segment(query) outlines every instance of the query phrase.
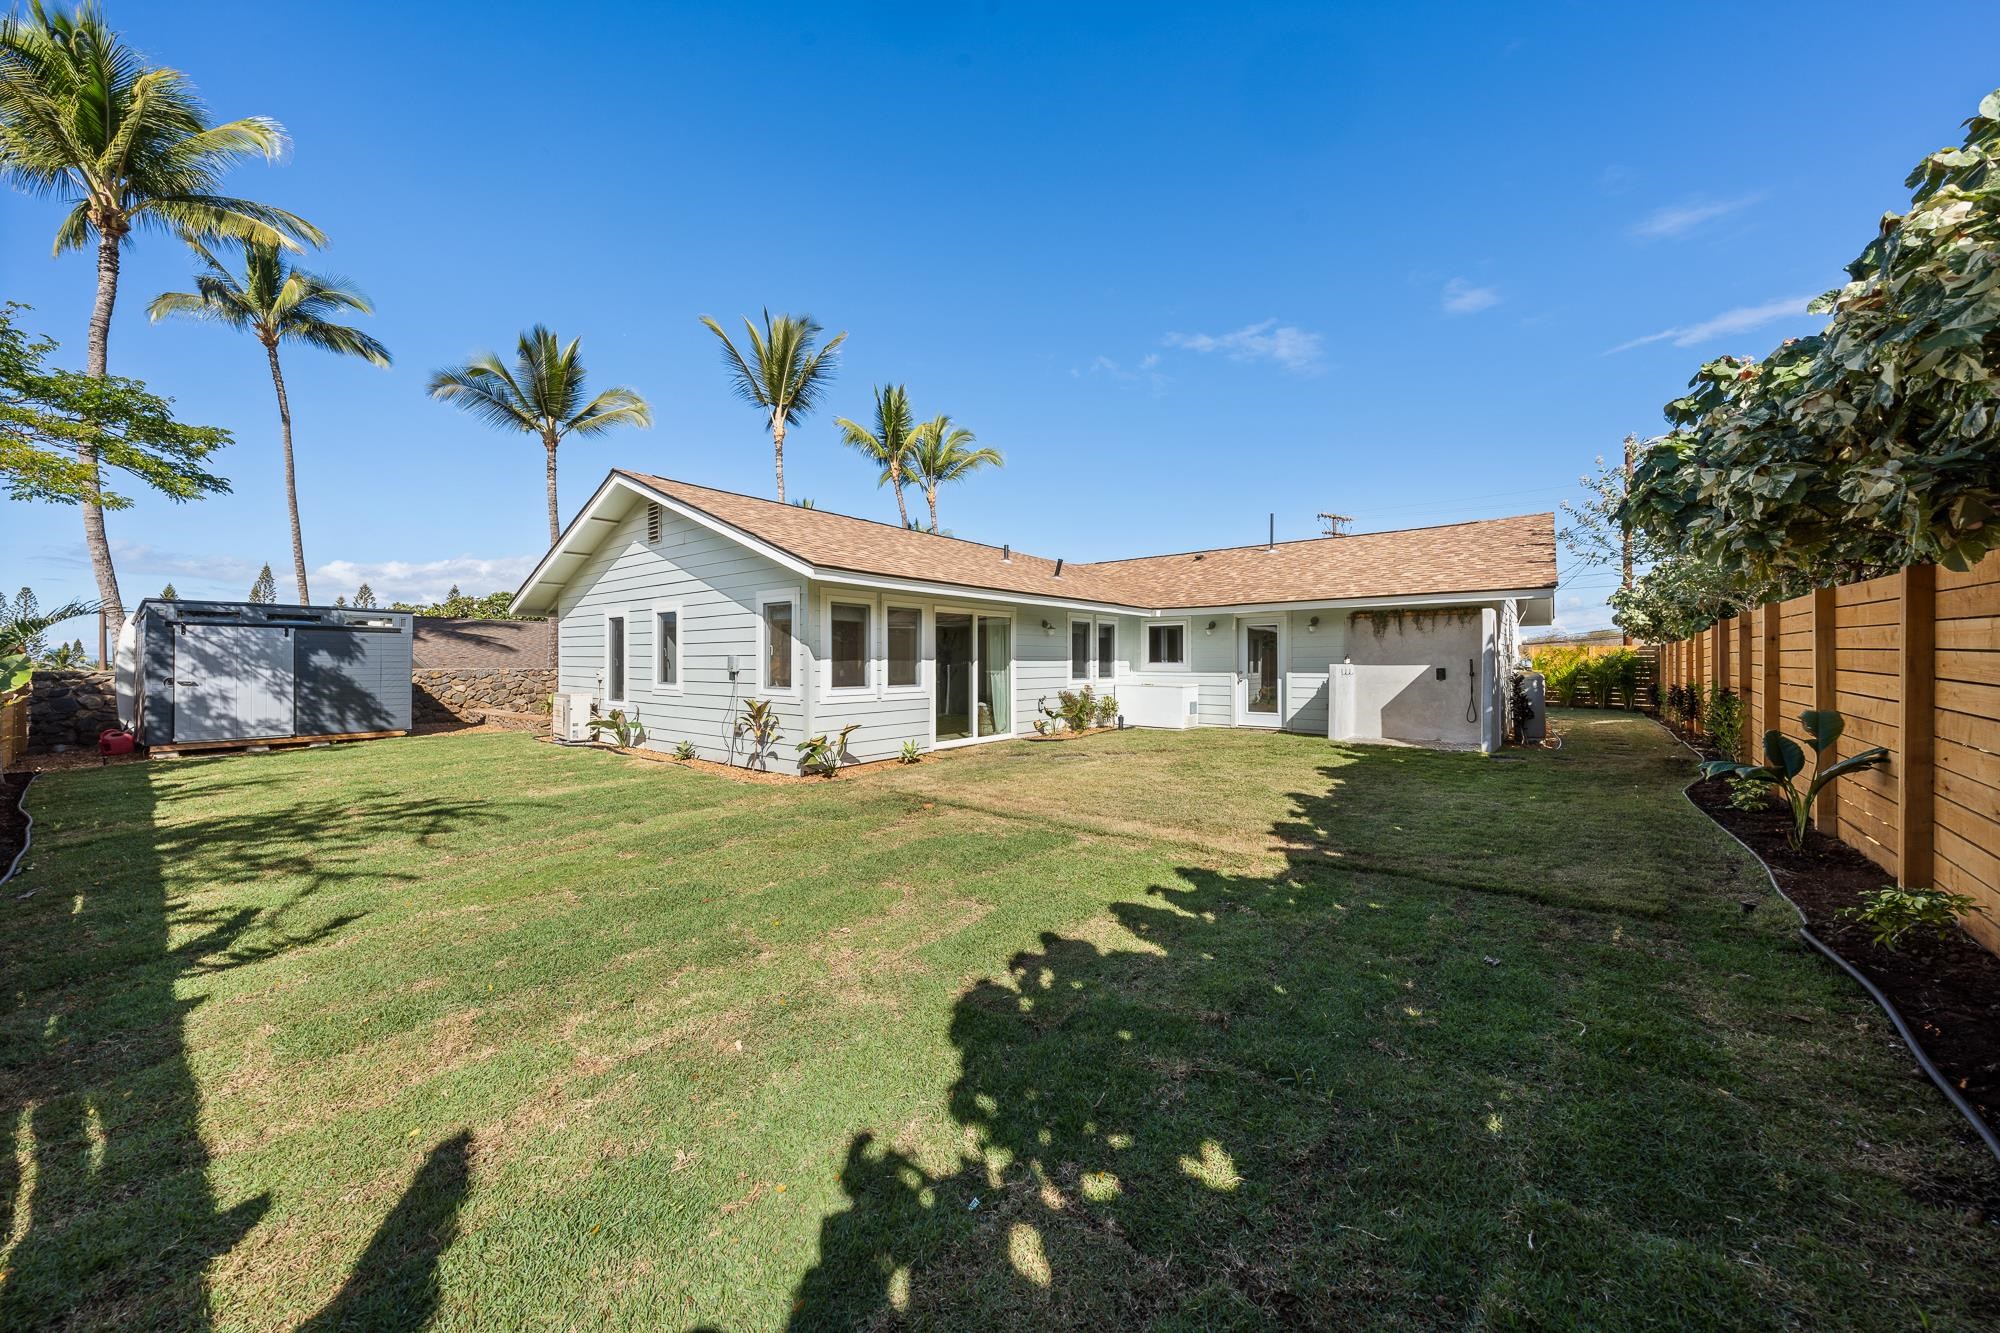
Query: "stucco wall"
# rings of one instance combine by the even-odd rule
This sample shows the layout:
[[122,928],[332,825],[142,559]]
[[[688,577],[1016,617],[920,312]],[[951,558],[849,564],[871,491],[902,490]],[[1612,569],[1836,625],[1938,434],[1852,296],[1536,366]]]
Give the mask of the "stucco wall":
[[[1485,652],[1484,610],[1474,607],[1448,610],[1353,615],[1345,628],[1345,659],[1363,670],[1354,674],[1356,698],[1349,736],[1474,746],[1481,743],[1485,698],[1482,664]],[[1441,666],[1446,679],[1436,679]],[[1467,720],[1468,705],[1475,715]]]

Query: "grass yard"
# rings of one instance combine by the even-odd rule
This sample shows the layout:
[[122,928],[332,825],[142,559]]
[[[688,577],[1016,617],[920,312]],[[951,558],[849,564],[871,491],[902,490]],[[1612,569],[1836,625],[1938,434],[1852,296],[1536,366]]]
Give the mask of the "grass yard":
[[1491,760],[1250,733],[1122,733],[1064,745],[1009,744],[833,783],[773,788],[490,733],[58,773],[36,784],[33,867],[0,898],[0,1095],[14,1152],[0,1156],[0,1326],[227,1328],[841,1327],[868,1320],[936,1326],[1546,1326],[1993,1327],[2000,1318],[1996,1173],[1853,986],[1792,940],[1790,916],[1743,854],[1679,798],[1686,753],[1639,717],[1568,715],[1566,749]]

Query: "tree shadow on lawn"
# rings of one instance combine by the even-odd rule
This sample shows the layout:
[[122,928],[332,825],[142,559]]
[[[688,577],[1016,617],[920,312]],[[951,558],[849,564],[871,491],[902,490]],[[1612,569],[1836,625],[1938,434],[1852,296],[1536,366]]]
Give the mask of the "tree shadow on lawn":
[[[330,939],[363,913],[315,914],[314,895],[353,882],[416,880],[419,874],[358,865],[381,841],[428,837],[486,818],[477,801],[415,801],[378,792],[179,820],[161,818],[171,783],[149,765],[64,776],[60,798],[41,787],[33,870],[8,886],[33,896],[6,904],[0,968],[17,1003],[0,1023],[0,1106],[11,1147],[0,1167],[0,1238],[17,1237],[4,1255],[0,1327],[89,1326],[207,1327],[206,1264],[236,1245],[269,1208],[268,1194],[222,1207],[211,1188],[199,1117],[203,1092],[189,1066],[183,1024],[203,998],[176,993],[188,979],[248,966]],[[189,867],[212,867],[232,885],[285,880],[284,896],[270,905],[197,908],[183,895],[207,887]],[[227,786],[255,789],[256,778]]]
[[[1137,944],[1116,948],[1051,933],[958,999],[949,1026],[963,1069],[948,1106],[965,1137],[956,1168],[927,1171],[914,1149],[855,1134],[839,1176],[849,1204],[822,1222],[819,1259],[795,1289],[793,1328],[833,1328],[874,1319],[938,1326],[1099,1326],[1593,1324],[1612,1311],[1631,1324],[1910,1323],[1916,1312],[2000,1314],[1977,1275],[1987,1237],[1948,1206],[1922,1207],[1893,1173],[1853,1161],[1845,1140],[1866,1132],[1882,1154],[1937,1155],[1966,1170],[1940,1119],[1896,1122],[1895,1102],[1913,1097],[1843,1017],[1828,1016],[1829,1064],[1800,1087],[1798,1028],[1690,971],[1764,968],[1797,1005],[1821,1004],[1806,962],[1765,923],[1743,921],[1731,880],[1707,883],[1703,902],[1559,906],[1465,884],[1357,872],[1326,853],[1325,838],[1370,803],[1409,802],[1410,758],[1389,751],[1326,770],[1331,790],[1297,802],[1275,830],[1293,851],[1277,874],[1235,876],[1196,866],[1109,910]],[[1647,836],[1606,855],[1671,857],[1677,840]],[[1777,1052],[1792,1066],[1784,1087],[1760,1088],[1760,1063]],[[1898,1274],[1888,1291],[1870,1273]]]

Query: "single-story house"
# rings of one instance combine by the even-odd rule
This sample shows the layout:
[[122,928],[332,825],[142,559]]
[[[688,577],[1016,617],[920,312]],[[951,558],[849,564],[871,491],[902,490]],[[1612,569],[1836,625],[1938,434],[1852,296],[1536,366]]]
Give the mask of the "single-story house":
[[1242,726],[1493,750],[1501,743],[1520,627],[1549,624],[1557,579],[1553,515],[1547,514],[1080,564],[624,470],[613,470],[529,576],[511,603],[514,613],[556,620],[559,692],[590,694],[598,712],[635,716],[655,750],[689,741],[703,758],[743,760],[733,727],[747,699],[772,701],[783,731],[774,755],[789,758],[797,741],[859,723],[847,749],[855,762],[892,757],[910,740],[926,751],[1032,734],[1040,704],[1084,683],[1114,694],[1128,725]]

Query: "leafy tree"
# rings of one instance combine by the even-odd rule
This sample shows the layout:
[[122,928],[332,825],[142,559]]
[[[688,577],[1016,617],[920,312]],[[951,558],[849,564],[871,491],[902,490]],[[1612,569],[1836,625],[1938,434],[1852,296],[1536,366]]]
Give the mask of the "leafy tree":
[[295,577],[300,604],[310,604],[296,485],[291,415],[279,353],[280,343],[297,343],[387,367],[392,357],[378,340],[333,318],[346,312],[373,313],[368,300],[343,279],[311,273],[293,266],[277,245],[253,240],[243,243],[244,271],[240,276],[228,270],[211,250],[195,241],[191,246],[206,263],[206,271],[197,276],[195,292],[169,292],[156,297],[149,309],[153,321],[175,315],[214,321],[253,334],[265,351],[277,401]]
[[26,308],[10,303],[0,307],[0,474],[12,498],[120,509],[132,505],[129,496],[103,487],[103,471],[108,468],[124,473],[173,500],[182,501],[229,491],[229,482],[205,469],[206,459],[231,441],[225,429],[181,424],[172,415],[170,401],[151,394],[141,381],[111,376],[92,376],[47,365],[56,343],[28,335],[14,322],[14,312]]
[[368,583],[362,582],[355,595],[353,605],[358,609],[376,609],[378,606],[377,597]]
[[262,567],[249,592],[248,601],[254,604],[271,604],[276,602],[276,589],[275,580],[271,566],[267,561]]
[[907,468],[913,445],[914,428],[906,387],[898,386],[877,386],[875,393],[875,428],[872,432],[848,418],[836,418],[835,425],[841,430],[844,443],[882,470],[881,484],[889,485],[895,493],[901,525],[907,529],[909,520],[904,493],[908,481]]
[[999,451],[989,447],[976,447],[976,436],[969,429],[954,426],[948,415],[939,415],[915,428],[908,465],[914,483],[924,490],[930,514],[930,531],[938,533],[937,489],[941,485],[961,480],[980,468],[1003,466],[1004,460]]
[[[99,378],[108,374],[108,340],[123,246],[136,229],[160,229],[191,239],[250,239],[287,246],[324,240],[312,225],[286,211],[219,192],[226,169],[251,156],[278,159],[288,142],[278,122],[258,116],[213,125],[187,77],[174,69],[151,67],[107,25],[101,8],[88,2],[66,11],[31,0],[28,14],[0,19],[0,174],[28,194],[59,197],[70,206],[55,235],[56,254],[96,240],[96,296],[89,327],[86,373]],[[80,496],[87,546],[114,637],[124,618],[98,492],[98,441],[87,436],[74,441],[83,488]]]
[[341,594],[336,596],[334,604],[336,608],[347,608],[347,599],[345,594]]
[[765,413],[773,441],[777,501],[785,501],[783,448],[788,428],[815,407],[836,371],[838,350],[847,333],[837,334],[822,346],[815,346],[823,328],[808,315],[773,315],[765,308],[762,331],[746,316],[743,321],[752,354],[746,359],[715,320],[705,314],[699,319],[722,343],[724,363],[736,394]]
[[392,609],[426,617],[445,617],[496,620],[516,619],[508,611],[513,595],[503,589],[478,598],[465,594],[454,584],[442,601],[426,604],[399,601],[393,604]]
[[2000,265],[2000,90],[1983,99],[1960,147],[1931,154],[1908,177],[1913,207],[1883,219],[1877,236],[1848,268],[1849,282],[1813,303],[1830,321],[1818,335],[1786,342],[1762,362],[1730,356],[1707,363],[1666,413],[1674,429],[1642,454],[1622,518],[1747,583],[1789,579],[1823,583],[1864,577],[1912,563],[1933,561],[1961,569],[2000,544],[2000,430],[1994,400],[2000,397],[2000,305],[1993,296]]
[[569,434],[593,435],[624,425],[651,427],[650,405],[635,391],[620,385],[584,399],[585,370],[578,354],[579,339],[562,346],[553,332],[538,324],[518,338],[516,361],[511,372],[493,352],[484,353],[465,364],[435,371],[428,387],[433,398],[459,405],[493,426],[538,435],[546,451],[546,497],[551,546],[561,536],[557,490],[557,448]]
[[169,581],[164,587],[159,595],[160,600],[172,602],[178,600],[178,594],[173,584]]

